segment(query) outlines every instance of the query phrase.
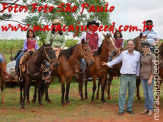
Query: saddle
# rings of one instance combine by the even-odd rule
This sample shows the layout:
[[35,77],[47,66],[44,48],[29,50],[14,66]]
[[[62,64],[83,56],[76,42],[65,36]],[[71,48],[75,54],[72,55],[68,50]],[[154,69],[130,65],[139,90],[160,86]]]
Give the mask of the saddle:
[[27,50],[27,53],[26,51],[22,57],[21,56],[19,67],[21,71],[21,72],[25,72],[26,68],[26,65],[25,65],[29,58],[35,51],[35,49],[30,49],[32,50]]

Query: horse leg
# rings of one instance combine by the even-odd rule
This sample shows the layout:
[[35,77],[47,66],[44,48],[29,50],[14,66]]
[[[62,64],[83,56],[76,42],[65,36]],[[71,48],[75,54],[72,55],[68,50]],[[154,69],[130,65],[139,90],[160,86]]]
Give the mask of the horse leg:
[[81,78],[79,74],[78,82],[79,80],[79,92],[81,99],[82,101],[83,99],[83,80],[81,80],[82,76]]
[[40,109],[41,108],[45,106],[42,104],[41,93],[41,82],[42,82],[44,81],[39,82],[38,80],[37,82],[38,94],[38,101]]
[[29,96],[30,86],[30,82],[29,85],[27,95],[27,103],[30,103]]
[[50,83],[50,82],[46,83],[45,84],[45,99],[48,103],[52,103],[53,102],[49,99],[48,90]]
[[63,107],[65,107],[65,102],[64,98],[65,90],[65,83],[64,85],[65,78],[63,76],[59,78],[62,78],[60,79],[61,81],[61,90],[62,94],[61,101]]
[[29,80],[30,82],[29,74],[27,77],[26,75],[25,83],[24,96],[23,101],[21,103],[21,109],[25,109],[25,106],[24,108],[25,104],[25,100],[27,95],[29,84]]
[[94,103],[94,98],[96,87],[96,77],[93,77],[93,90],[92,99],[92,103]]
[[108,94],[108,100],[111,100],[111,94],[110,90],[111,86],[111,81],[112,83],[113,77],[111,76],[109,76],[108,83],[108,88],[107,92]]
[[35,103],[36,102],[37,94],[37,87],[35,82],[34,90],[34,94],[33,98],[32,103]]
[[6,103],[4,101],[4,92],[3,94],[4,87],[4,83],[5,79],[4,78],[6,77],[2,76],[1,77],[1,87],[2,99],[2,103]]
[[70,82],[72,78],[70,78],[72,77],[68,78],[66,86],[66,95],[65,96],[66,104],[69,104],[70,103],[69,98],[69,92],[70,86]]
[[101,78],[103,79],[99,80],[101,81],[101,100],[102,102],[106,102],[104,96],[105,89],[106,83],[106,78],[108,77],[105,76]]
[[141,83],[140,78],[136,80],[137,93],[137,96],[138,100],[141,100],[140,95],[139,89],[140,83]]
[[19,82],[20,94],[20,104],[22,102],[23,96],[23,90],[25,82],[25,80],[24,78],[22,82],[20,77]]
[[88,98],[88,95],[87,90],[88,78],[85,82],[85,100],[89,99]]
[[98,82],[98,87],[96,95],[96,100],[100,99],[99,98],[99,94],[100,84],[100,78]]

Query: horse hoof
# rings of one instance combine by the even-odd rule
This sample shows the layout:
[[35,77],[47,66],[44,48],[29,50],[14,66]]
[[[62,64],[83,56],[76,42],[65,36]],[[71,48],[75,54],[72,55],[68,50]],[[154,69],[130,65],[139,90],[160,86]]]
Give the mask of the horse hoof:
[[82,99],[81,97],[81,101],[84,101],[83,97]]
[[46,101],[49,103],[52,103],[52,101],[50,100]]
[[67,105],[70,104],[70,101],[67,101],[66,103]]
[[3,102],[2,100],[2,104],[5,104],[4,100]]
[[64,108],[68,106],[65,104],[62,105],[63,109]]
[[32,100],[32,103],[36,103],[36,100]]
[[142,98],[138,98],[138,101],[142,100],[140,99]]
[[99,97],[96,97],[96,100],[99,100]]
[[40,108],[44,108],[44,105],[42,104],[39,105]]
[[91,104],[95,104],[94,100],[93,102],[92,100]]
[[25,111],[25,108],[20,108],[20,111]]
[[28,99],[26,103],[28,103],[29,105],[30,101]]
[[108,100],[111,100],[111,97],[108,97]]
[[88,100],[88,97],[86,97],[85,100]]

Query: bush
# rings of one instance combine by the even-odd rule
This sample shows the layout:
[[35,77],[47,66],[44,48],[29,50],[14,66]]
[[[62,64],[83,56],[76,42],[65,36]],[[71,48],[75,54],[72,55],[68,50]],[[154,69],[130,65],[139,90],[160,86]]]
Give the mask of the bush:
[[66,42],[65,48],[66,47],[71,47],[77,44],[78,40],[71,39],[67,39]]

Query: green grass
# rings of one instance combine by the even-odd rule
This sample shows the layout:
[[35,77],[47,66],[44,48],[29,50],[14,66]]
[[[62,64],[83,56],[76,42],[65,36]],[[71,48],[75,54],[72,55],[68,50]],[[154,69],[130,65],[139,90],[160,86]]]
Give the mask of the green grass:
[[[92,82],[88,82],[88,95],[89,99],[81,102],[80,97],[78,91],[78,84],[77,82],[73,82],[71,83],[70,92],[70,104],[65,108],[64,109],[61,105],[61,87],[59,82],[58,84],[58,81],[53,82],[50,86],[49,92],[49,96],[53,103],[49,104],[43,98],[43,103],[45,106],[44,108],[40,108],[38,107],[38,103],[32,104],[34,103],[26,104],[25,106],[26,110],[22,112],[21,110],[20,112],[19,95],[19,91],[18,87],[14,88],[6,88],[4,91],[6,104],[0,104],[0,122],[9,121],[15,122],[20,121],[44,121],[76,121],[84,119],[85,120],[89,119],[93,119],[98,120],[99,118],[103,119],[122,119],[133,120],[144,108],[144,104],[143,91],[141,86],[140,88],[140,92],[142,100],[140,101],[139,102],[135,96],[135,101],[134,110],[137,114],[133,116],[124,116],[121,118],[118,115],[117,117],[118,105],[119,83],[119,80],[115,79],[114,79],[112,83],[111,92],[112,100],[107,100],[106,104],[103,104],[100,100],[96,100],[94,105],[91,104],[92,86]],[[30,101],[32,98],[34,88],[32,87],[31,86],[30,93]],[[161,94],[161,103],[163,102],[163,94]],[[105,98],[107,98],[107,96],[105,93]],[[163,105],[161,104],[161,108],[163,108]]]

